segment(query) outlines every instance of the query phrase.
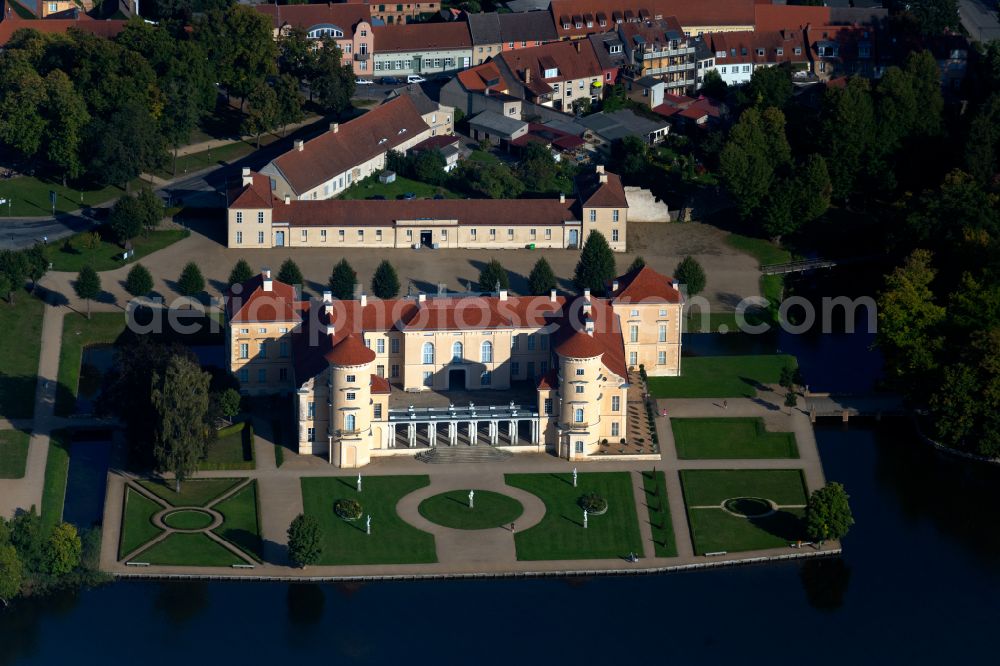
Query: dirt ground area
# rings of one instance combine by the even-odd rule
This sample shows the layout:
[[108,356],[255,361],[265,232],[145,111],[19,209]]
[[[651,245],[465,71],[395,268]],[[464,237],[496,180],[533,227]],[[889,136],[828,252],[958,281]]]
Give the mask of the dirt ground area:
[[[170,301],[177,297],[176,282],[184,265],[191,260],[198,264],[206,278],[208,295],[213,298],[221,294],[232,266],[240,258],[244,258],[256,269],[269,266],[275,272],[288,256],[297,263],[306,279],[305,290],[317,296],[322,293],[334,264],[345,256],[356,271],[362,288],[368,291],[371,278],[379,262],[386,258],[395,265],[403,291],[436,293],[442,283],[450,291],[465,291],[475,284],[482,266],[492,258],[498,259],[510,273],[511,290],[515,293],[527,293],[527,278],[535,262],[543,256],[549,261],[564,291],[573,291],[572,277],[580,253],[575,250],[479,250],[278,248],[261,250],[228,249],[196,227],[191,236],[140,261],[153,273],[155,292]],[[741,297],[759,294],[759,273],[754,259],[731,248],[724,241],[726,233],[708,225],[692,223],[632,223],[628,230],[629,252],[616,255],[618,271],[624,273],[636,255],[642,255],[648,264],[658,271],[670,275],[679,261],[689,254],[700,261],[707,275],[707,285],[703,295],[719,310],[732,310]],[[122,286],[130,266],[102,273],[103,302],[125,303],[129,298]],[[70,305],[79,305],[70,283],[76,275],[52,273],[43,280],[42,285],[67,297]]]

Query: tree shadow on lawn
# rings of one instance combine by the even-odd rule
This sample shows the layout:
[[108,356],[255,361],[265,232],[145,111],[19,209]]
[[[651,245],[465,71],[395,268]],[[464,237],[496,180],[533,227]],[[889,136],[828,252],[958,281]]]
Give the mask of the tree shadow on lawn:
[[243,529],[225,529],[224,525],[219,531],[219,536],[236,546],[243,551],[259,558],[263,559],[263,541],[258,535]]
[[776,513],[760,518],[748,518],[751,524],[758,528],[784,540],[793,541],[806,538],[804,519],[794,514],[779,509]]

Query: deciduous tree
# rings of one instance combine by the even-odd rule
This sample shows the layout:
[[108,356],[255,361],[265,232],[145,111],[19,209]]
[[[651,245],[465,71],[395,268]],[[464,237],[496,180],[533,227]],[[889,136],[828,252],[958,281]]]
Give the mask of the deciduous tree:
[[44,558],[46,572],[52,575],[61,576],[69,573],[79,566],[82,552],[82,542],[74,525],[63,522],[55,526],[50,533],[46,543]]
[[322,536],[318,521],[311,516],[299,514],[291,523],[287,533],[289,558],[295,566],[304,567],[317,563],[322,554]]
[[693,296],[703,291],[706,283],[706,277],[703,269],[698,261],[689,255],[680,262],[675,269],[674,276],[682,286],[686,286],[688,295]]
[[250,92],[246,98],[248,105],[247,116],[244,118],[242,132],[255,136],[257,149],[260,149],[260,139],[261,135],[276,128],[279,123],[279,106],[278,97],[273,88],[266,83],[262,82]]
[[807,533],[813,540],[824,541],[834,539],[841,539],[846,536],[854,521],[849,502],[849,498],[842,484],[835,482],[829,482],[822,488],[813,491],[808,500],[806,511],[806,525]]
[[210,375],[202,371],[196,363],[185,357],[175,356],[169,360],[164,373],[154,372],[152,379],[152,403],[157,415],[155,426],[154,454],[159,470],[174,472],[175,476],[175,487],[179,491],[180,483],[196,471],[199,460],[204,456],[207,437],[205,421],[209,406],[209,389]]
[[128,274],[125,283],[125,288],[128,293],[135,297],[146,297],[153,289],[153,279],[149,270],[140,263],[136,263]]
[[97,298],[101,292],[101,283],[100,278],[96,271],[88,265],[81,269],[74,284],[74,289],[77,296],[87,301],[87,318],[90,319],[90,305],[92,300]]
[[23,568],[22,563],[14,546],[9,544],[0,542],[0,599],[5,605],[19,593],[23,579]]

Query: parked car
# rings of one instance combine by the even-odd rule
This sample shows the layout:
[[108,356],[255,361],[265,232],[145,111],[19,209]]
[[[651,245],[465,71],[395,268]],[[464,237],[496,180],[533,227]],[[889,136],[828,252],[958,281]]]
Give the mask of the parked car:
[[379,81],[385,85],[398,85],[402,83],[402,81],[395,77],[384,77]]
[[426,79],[418,75],[407,75],[407,84],[426,82]]
[[407,200],[414,200],[417,198],[416,197],[415,193],[409,192],[402,194],[402,199]]
[[374,81],[370,79],[362,78],[355,79],[356,85],[360,85],[365,86],[374,85]]

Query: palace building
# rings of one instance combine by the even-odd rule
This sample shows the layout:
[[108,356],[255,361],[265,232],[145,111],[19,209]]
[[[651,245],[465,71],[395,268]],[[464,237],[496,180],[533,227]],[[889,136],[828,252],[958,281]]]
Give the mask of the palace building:
[[627,397],[630,376],[642,365],[649,376],[679,374],[683,299],[677,283],[645,266],[607,284],[608,298],[593,297],[588,290],[578,296],[514,296],[503,290],[488,294],[424,295],[388,300],[369,299],[337,300],[327,292],[319,302],[301,299],[296,288],[273,279],[269,270],[229,289],[225,297],[229,366],[246,394],[293,394],[299,453],[321,455],[337,467],[361,467],[377,456],[413,454],[430,447],[481,443],[512,450],[547,451],[574,461],[596,454],[602,444],[628,440]]
[[439,199],[383,200],[299,199],[287,194],[282,199],[277,195],[274,178],[244,169],[241,186],[230,194],[227,216],[227,247],[243,249],[290,247],[346,248],[351,247],[388,248],[413,248],[417,247],[511,249],[533,246],[537,248],[580,248],[593,229],[604,235],[613,251],[624,252],[626,248],[628,205],[624,188],[619,177],[598,165],[595,170],[577,178],[577,196],[545,199]]

